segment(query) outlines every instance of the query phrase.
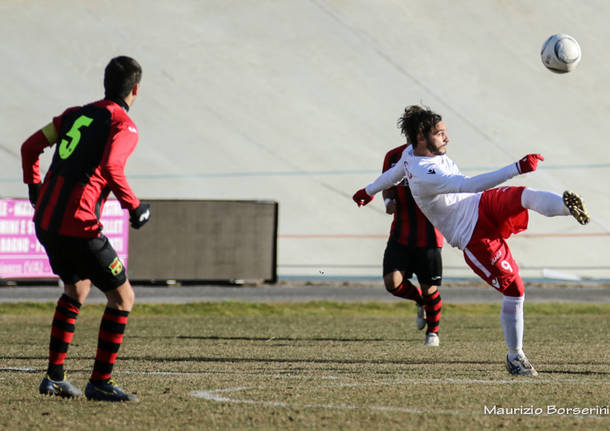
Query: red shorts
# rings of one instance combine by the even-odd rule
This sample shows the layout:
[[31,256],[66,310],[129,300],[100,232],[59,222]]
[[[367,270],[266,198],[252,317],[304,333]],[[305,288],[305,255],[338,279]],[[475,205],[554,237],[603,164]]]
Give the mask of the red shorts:
[[479,205],[478,220],[471,238],[464,251],[465,260],[475,273],[493,287],[508,296],[522,296],[523,292],[522,283],[519,273],[519,269],[505,240],[511,235],[526,230],[528,223],[528,211],[521,205],[521,197],[524,187],[503,187],[485,191],[482,195]]

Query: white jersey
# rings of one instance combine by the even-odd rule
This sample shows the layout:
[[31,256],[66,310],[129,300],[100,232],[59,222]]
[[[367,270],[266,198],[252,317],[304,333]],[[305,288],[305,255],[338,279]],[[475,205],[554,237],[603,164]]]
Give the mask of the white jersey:
[[499,170],[472,177],[463,176],[457,166],[447,155],[429,157],[413,155],[412,146],[408,146],[403,152],[401,158],[394,167],[388,170],[364,190],[371,196],[380,191],[386,189],[407,178],[414,199],[421,210],[435,227],[439,229],[449,243],[453,246],[463,250],[470,240],[478,219],[478,209],[482,191],[494,187],[519,174],[517,164],[513,163]]

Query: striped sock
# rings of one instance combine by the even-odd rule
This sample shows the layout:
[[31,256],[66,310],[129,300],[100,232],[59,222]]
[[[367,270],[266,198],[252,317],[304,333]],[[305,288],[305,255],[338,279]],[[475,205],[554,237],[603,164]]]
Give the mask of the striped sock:
[[432,332],[437,333],[439,332],[439,324],[441,316],[442,302],[441,296],[438,290],[432,294],[423,296],[423,302],[424,308],[426,312],[427,332],[428,333]]
[[127,323],[129,312],[106,307],[100,326],[97,351],[93,370],[90,381],[97,382],[107,381],[111,377],[113,366],[123,339],[124,331]]
[[64,376],[64,363],[67,353],[67,351],[73,337],[75,329],[75,322],[81,306],[79,302],[65,294],[63,294],[59,299],[57,303],[52,323],[49,351],[49,360],[47,374],[53,380],[63,380]]
[[418,287],[413,284],[408,280],[404,280],[398,287],[390,292],[395,296],[400,297],[406,299],[412,300],[421,305],[422,303],[422,296],[421,291]]

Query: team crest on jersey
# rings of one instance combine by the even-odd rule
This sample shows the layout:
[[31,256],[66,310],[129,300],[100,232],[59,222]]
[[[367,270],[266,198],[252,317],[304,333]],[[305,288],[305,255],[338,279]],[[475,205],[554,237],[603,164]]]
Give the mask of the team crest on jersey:
[[119,274],[123,269],[123,265],[121,261],[120,261],[118,257],[115,257],[114,259],[108,267],[113,275],[115,276]]

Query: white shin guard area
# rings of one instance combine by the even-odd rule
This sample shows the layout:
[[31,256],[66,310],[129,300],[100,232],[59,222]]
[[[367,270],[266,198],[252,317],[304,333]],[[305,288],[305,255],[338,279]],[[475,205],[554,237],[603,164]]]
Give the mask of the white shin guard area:
[[520,297],[516,297],[504,296],[503,299],[501,311],[501,320],[504,332],[505,340],[510,354],[517,354],[522,353],[524,325],[523,310],[524,296]]
[[537,212],[545,216],[549,217],[569,215],[570,213],[567,207],[564,205],[562,196],[552,192],[535,190],[530,188],[525,188],[522,193],[521,200],[523,207]]

